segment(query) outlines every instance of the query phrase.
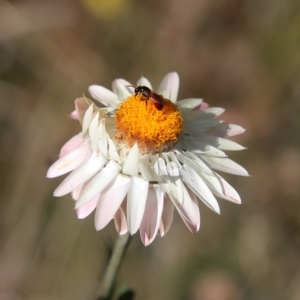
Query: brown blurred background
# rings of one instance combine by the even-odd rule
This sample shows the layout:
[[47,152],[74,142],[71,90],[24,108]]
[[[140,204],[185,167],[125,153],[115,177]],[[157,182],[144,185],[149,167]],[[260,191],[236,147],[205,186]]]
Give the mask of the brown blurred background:
[[221,300],[247,299],[260,300],[277,299],[300,300],[300,117],[300,2],[295,0],[164,0],[84,0],[78,1],[50,0],[44,1],[32,0],[2,1],[0,5],[0,233],[0,300],[23,299],[94,299],[105,266],[116,236],[113,224],[100,232],[96,232],[93,225],[93,214],[84,220],[77,220],[71,197],[53,198],[51,193],[63,178],[45,179],[47,168],[55,161],[63,143],[80,130],[78,123],[66,117],[73,110],[75,97],[88,94],[87,87],[92,84],[99,84],[110,88],[112,80],[119,77],[135,82],[142,74],[150,79],[156,87],[165,74],[171,71],[178,71],[181,81],[179,99],[190,97],[202,97],[212,106],[220,106],[226,108],[223,120],[242,125],[248,131],[234,139],[249,149],[244,151],[229,153],[230,157],[247,168],[252,177],[246,178],[224,175],[241,195],[243,202],[240,206],[220,200],[221,217],[200,203],[202,223],[200,232],[195,236],[190,233],[177,215],[169,233],[163,238],[157,238],[147,249],[142,245],[138,234],[134,236],[118,278],[118,288],[128,286],[136,291],[136,299]]

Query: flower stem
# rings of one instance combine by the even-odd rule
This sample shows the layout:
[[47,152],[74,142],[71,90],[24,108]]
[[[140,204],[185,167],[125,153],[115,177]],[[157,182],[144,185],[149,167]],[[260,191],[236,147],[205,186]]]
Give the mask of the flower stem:
[[104,277],[99,289],[98,294],[98,296],[97,300],[110,300],[112,296],[113,289],[117,274],[131,239],[131,235],[128,233],[124,235],[120,235],[116,241],[114,248],[104,275]]

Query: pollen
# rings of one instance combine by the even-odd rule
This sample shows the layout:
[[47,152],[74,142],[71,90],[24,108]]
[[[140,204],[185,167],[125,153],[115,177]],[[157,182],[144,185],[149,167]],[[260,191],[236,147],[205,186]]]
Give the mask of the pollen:
[[164,107],[160,110],[157,109],[150,98],[146,100],[142,95],[138,94],[129,97],[119,105],[115,115],[116,129],[116,139],[123,143],[128,147],[132,147],[136,142],[138,145],[140,150],[143,154],[150,153],[157,153],[168,150],[170,148],[177,142],[179,136],[183,129],[184,124],[182,116],[176,105],[167,99],[164,99]]

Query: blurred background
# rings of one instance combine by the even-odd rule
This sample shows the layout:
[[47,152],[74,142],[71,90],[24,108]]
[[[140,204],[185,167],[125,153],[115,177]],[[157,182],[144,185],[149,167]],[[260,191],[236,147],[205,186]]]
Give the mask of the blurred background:
[[227,108],[221,119],[247,128],[246,134],[233,138],[249,150],[228,153],[232,159],[244,166],[252,174],[250,178],[224,175],[242,197],[243,204],[238,206],[220,199],[221,215],[215,214],[204,205],[200,204],[202,222],[200,232],[193,236],[176,214],[170,232],[163,238],[158,238],[148,247],[143,247],[138,234],[134,236],[118,277],[118,289],[129,287],[136,291],[136,299],[234,300],[300,299],[300,117],[300,2],[295,0],[164,0],[80,0],[29,0],[9,1],[1,0],[0,5],[0,272],[0,300],[23,299],[94,299],[108,258],[117,235],[113,224],[98,233],[94,228],[92,215],[83,220],[77,220],[71,197],[55,198],[51,195],[63,178],[45,179],[47,168],[57,159],[60,147],[72,136],[81,130],[79,124],[66,116],[74,109],[74,99],[88,93],[87,89],[90,84],[99,84],[109,88],[114,78],[125,78],[133,83],[143,74],[157,87],[162,78],[170,71],[178,71],[181,82],[179,98],[202,97],[211,105]]

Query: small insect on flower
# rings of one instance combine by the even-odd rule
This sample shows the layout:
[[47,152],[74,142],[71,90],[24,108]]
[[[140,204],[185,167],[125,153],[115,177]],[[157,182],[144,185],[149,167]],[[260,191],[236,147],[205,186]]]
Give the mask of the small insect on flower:
[[145,86],[136,86],[135,89],[135,95],[140,94],[143,96],[143,100],[145,100],[147,105],[147,101],[150,99],[153,103],[155,106],[157,110],[162,110],[164,106],[165,102],[165,101],[163,96],[156,93],[149,88]]

